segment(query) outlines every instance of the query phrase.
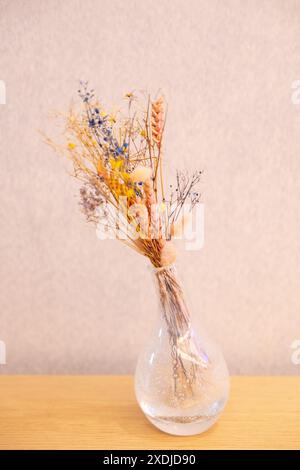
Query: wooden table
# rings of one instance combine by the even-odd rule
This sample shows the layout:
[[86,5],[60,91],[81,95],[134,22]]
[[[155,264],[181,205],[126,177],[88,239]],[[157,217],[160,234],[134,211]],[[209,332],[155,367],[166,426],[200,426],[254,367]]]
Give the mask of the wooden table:
[[300,377],[232,377],[230,400],[219,422],[204,434],[190,437],[178,437],[165,434],[153,427],[144,417],[135,401],[132,377],[126,376],[0,376],[0,449],[173,449],[300,449]]

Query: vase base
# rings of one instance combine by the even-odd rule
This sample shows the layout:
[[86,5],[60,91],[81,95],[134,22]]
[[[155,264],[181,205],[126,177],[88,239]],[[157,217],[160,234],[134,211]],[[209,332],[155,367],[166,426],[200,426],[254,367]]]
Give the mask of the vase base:
[[186,417],[156,417],[150,416],[146,414],[146,416],[151,423],[157,428],[166,433],[174,435],[185,436],[200,434],[208,430],[212,426],[213,426],[218,419],[219,415],[210,416]]

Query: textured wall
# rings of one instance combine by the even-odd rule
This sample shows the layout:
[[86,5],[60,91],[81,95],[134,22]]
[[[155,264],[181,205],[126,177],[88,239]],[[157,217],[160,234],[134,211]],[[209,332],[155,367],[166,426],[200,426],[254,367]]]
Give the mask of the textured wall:
[[130,89],[164,90],[169,106],[166,141],[169,166],[201,167],[205,172],[202,189],[205,206],[205,247],[200,253],[182,253],[180,267],[193,309],[222,347],[232,373],[253,374],[300,374],[300,367],[291,362],[291,343],[300,336],[300,106],[291,103],[291,83],[300,78],[300,2],[291,0],[187,0],[134,1],[108,0],[26,0],[0,1],[0,78],[6,82],[7,104],[0,106],[1,186],[0,340],[6,343],[8,364],[0,366],[0,373],[125,373],[133,370],[139,348],[143,345],[153,321],[156,305],[144,260],[114,241],[99,241],[78,210],[75,183],[66,173],[67,165],[40,141],[39,128],[53,134],[55,125],[46,117],[49,110],[65,108],[76,91],[78,78],[89,79],[106,103],[115,103]]

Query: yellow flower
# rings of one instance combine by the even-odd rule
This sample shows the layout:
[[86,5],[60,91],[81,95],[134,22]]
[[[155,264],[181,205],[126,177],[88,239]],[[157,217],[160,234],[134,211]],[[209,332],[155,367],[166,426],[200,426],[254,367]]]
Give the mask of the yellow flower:
[[120,172],[120,175],[124,182],[128,182],[130,179],[130,174],[129,174],[126,172]]
[[131,188],[126,191],[126,196],[129,198],[133,197],[134,195],[135,194],[133,189]]
[[140,135],[144,138],[148,137],[147,136],[147,134],[145,130],[145,129],[143,129],[140,131]]
[[69,142],[68,144],[68,148],[71,150],[73,150],[76,146],[76,144],[72,142]]
[[116,122],[116,117],[114,115],[110,115],[109,117],[109,121],[111,124],[115,124]]
[[119,159],[120,160],[116,160],[112,158],[111,157],[110,162],[112,170],[119,170],[121,167],[123,163],[123,161]]

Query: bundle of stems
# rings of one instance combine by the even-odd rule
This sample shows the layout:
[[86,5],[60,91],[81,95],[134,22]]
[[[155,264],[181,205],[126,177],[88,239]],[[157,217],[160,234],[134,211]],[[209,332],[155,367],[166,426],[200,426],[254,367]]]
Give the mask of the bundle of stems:
[[178,278],[175,265],[164,268],[158,268],[155,273],[162,313],[166,324],[169,338],[172,360],[174,397],[180,401],[184,400],[188,396],[193,396],[193,386],[198,377],[197,372],[205,367],[204,363],[199,363],[199,357],[192,333],[190,313],[185,300],[181,284]]

